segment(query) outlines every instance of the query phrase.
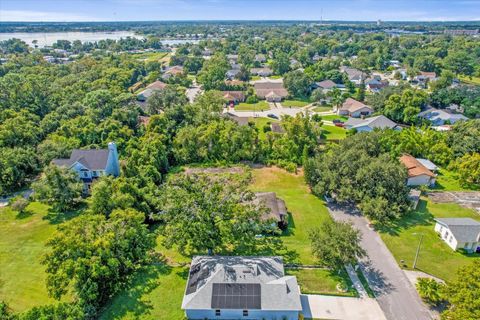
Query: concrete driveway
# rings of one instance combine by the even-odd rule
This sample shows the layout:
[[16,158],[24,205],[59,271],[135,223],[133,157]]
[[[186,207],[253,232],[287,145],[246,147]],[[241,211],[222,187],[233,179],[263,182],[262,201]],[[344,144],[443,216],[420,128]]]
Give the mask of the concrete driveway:
[[367,251],[368,258],[360,262],[361,267],[371,288],[375,293],[377,300],[387,319],[398,320],[423,320],[435,318],[435,315],[424,305],[415,289],[397,263],[377,232],[368,227],[368,221],[356,210],[330,204],[328,206],[330,213],[335,220],[344,221],[351,221],[357,229],[361,230],[362,236],[361,246]]
[[303,311],[305,318],[326,319],[340,319],[371,320],[382,320],[386,319],[383,313],[375,299],[369,298],[358,298],[316,295],[301,295],[301,300]]

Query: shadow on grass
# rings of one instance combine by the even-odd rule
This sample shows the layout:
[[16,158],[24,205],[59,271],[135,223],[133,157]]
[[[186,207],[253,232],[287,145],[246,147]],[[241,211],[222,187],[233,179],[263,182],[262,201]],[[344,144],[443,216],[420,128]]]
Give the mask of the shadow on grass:
[[401,231],[417,226],[426,226],[430,225],[434,223],[434,216],[429,211],[427,207],[427,201],[423,200],[420,200],[416,210],[412,211],[408,213],[404,216],[399,219],[390,221],[391,222],[379,224],[381,223],[375,224],[375,229],[380,232],[388,234],[393,236],[397,236]]
[[288,224],[287,229],[286,229],[282,232],[282,236],[290,236],[295,234],[295,223],[293,217],[293,216],[289,211],[288,213]]
[[15,218],[19,220],[24,219],[25,219],[32,216],[34,213],[33,211],[26,209],[25,210],[19,211],[16,216]]
[[62,223],[70,220],[78,216],[84,211],[87,206],[83,204],[76,210],[65,212],[59,212],[51,208],[47,211],[49,212],[41,219],[49,221],[49,223],[54,225]]
[[103,315],[102,319],[121,319],[130,314],[136,319],[140,318],[142,315],[144,316],[153,309],[153,303],[148,300],[142,300],[142,297],[150,293],[161,285],[160,276],[170,274],[173,268],[165,264],[153,264],[143,268],[135,274],[130,283],[122,292],[113,298],[111,304],[107,306],[107,310]]

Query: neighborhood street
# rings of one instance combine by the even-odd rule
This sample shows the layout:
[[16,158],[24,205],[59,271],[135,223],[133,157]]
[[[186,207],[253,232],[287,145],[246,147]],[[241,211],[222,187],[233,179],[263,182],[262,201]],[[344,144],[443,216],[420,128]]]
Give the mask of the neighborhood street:
[[400,268],[392,255],[380,237],[377,232],[368,227],[368,223],[366,219],[355,210],[330,204],[328,208],[333,218],[339,221],[351,221],[357,229],[361,231],[362,235],[361,246],[366,250],[368,257],[360,263],[362,269],[372,290],[376,293],[377,300],[387,319],[398,320],[425,320],[434,318],[434,316],[422,302],[415,289],[411,284],[405,274]]

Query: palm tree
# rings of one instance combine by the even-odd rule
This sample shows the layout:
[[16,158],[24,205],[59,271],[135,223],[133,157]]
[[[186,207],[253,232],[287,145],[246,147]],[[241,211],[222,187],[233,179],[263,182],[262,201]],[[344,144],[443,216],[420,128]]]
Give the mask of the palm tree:
[[423,300],[432,305],[437,305],[445,299],[443,299],[441,291],[443,284],[440,283],[433,279],[427,278],[419,278],[416,287],[419,294]]

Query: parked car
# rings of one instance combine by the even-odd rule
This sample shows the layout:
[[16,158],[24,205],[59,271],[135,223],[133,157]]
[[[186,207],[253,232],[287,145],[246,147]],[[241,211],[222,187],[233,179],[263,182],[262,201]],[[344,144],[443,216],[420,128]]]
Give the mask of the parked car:
[[279,117],[277,115],[273,114],[267,114],[267,117],[275,119],[279,119]]
[[339,127],[344,127],[344,123],[342,122],[338,122],[333,124],[336,126]]

